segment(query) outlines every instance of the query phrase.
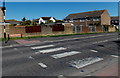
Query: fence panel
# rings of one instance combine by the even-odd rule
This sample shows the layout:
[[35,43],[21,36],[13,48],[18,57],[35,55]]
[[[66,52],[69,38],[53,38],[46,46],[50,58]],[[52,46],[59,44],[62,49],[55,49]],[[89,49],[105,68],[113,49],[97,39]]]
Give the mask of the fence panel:
[[52,31],[64,31],[64,25],[54,25],[56,26],[52,26]]
[[26,33],[30,33],[41,32],[41,26],[27,26],[25,27]]

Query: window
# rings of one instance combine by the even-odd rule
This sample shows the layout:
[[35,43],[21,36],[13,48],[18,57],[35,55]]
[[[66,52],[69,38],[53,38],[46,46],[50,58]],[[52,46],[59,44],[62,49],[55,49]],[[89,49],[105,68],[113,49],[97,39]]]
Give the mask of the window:
[[99,21],[99,19],[97,18],[95,19],[92,20],[94,21]]
[[85,22],[85,20],[83,19],[81,19],[80,22]]
[[78,22],[78,20],[74,20],[74,22]]
[[111,22],[114,23],[114,21]]
[[115,23],[118,23],[118,21],[115,21]]
[[74,33],[78,33],[82,32],[82,26],[76,25],[76,27],[75,25],[73,29]]
[[95,32],[96,31],[96,27],[94,26],[89,26],[89,32]]

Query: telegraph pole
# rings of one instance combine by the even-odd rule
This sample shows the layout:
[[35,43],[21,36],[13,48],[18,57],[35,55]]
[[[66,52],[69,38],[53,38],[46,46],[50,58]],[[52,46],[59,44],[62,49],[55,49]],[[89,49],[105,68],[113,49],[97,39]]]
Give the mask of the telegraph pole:
[[3,0],[3,8],[2,8],[4,16],[4,22],[3,20],[4,26],[4,42],[7,43],[6,38],[6,30],[5,17],[6,8],[5,5],[5,0]]

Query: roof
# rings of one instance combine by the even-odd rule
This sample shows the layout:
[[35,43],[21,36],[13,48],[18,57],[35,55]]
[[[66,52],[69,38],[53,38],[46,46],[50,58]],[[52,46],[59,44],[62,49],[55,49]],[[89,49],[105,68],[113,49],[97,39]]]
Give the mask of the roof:
[[51,17],[40,17],[44,20],[50,20]]
[[117,16],[113,16],[112,15],[111,20],[119,20],[119,17]]
[[65,19],[75,18],[79,18],[92,17],[101,16],[104,11],[107,11],[105,10],[94,10],[96,11],[91,11],[79,13],[69,14]]
[[22,21],[19,21],[12,19],[10,20],[5,20],[6,23],[15,22],[21,23],[20,22]]
[[[44,20],[51,20],[49,19],[53,17],[40,17]],[[38,19],[34,19],[37,21],[39,21],[39,17]],[[52,18],[56,20],[54,17]]]

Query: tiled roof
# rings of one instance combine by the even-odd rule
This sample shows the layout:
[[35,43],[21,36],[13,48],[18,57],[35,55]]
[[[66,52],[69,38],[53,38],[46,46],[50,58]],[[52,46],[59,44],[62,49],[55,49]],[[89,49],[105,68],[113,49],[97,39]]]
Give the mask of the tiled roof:
[[[50,20],[51,17],[40,17],[44,20]],[[40,19],[38,18],[39,19],[34,19],[37,21]],[[56,20],[54,17],[53,18]]]
[[68,19],[75,18],[73,19],[78,18],[93,17],[100,16],[101,16],[101,14],[106,10],[94,10],[96,11],[91,11],[79,13],[70,14],[64,19]]
[[111,20],[119,20],[119,17],[117,16],[113,16],[112,15]]
[[20,22],[22,21],[19,21],[12,19],[10,20],[5,20],[6,23],[15,22],[21,23]]
[[51,17],[40,17],[44,20],[50,20]]

